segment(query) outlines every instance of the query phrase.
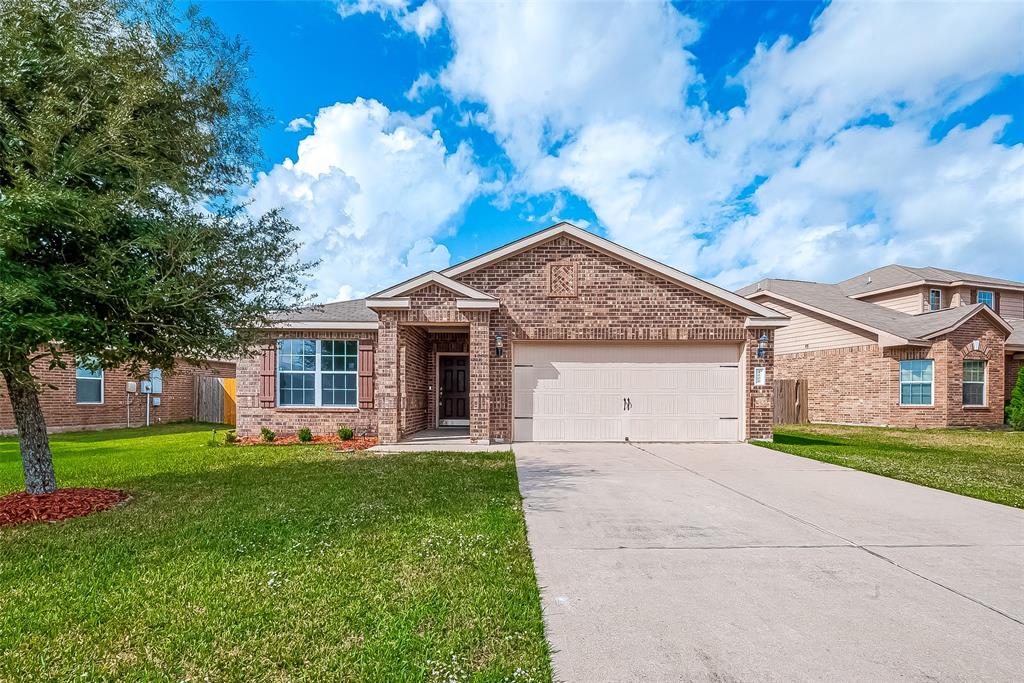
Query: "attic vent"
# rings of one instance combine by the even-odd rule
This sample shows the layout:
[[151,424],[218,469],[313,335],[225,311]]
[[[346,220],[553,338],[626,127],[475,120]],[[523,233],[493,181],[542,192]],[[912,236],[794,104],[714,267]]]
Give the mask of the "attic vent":
[[867,285],[872,283],[872,277],[868,276],[866,280]]

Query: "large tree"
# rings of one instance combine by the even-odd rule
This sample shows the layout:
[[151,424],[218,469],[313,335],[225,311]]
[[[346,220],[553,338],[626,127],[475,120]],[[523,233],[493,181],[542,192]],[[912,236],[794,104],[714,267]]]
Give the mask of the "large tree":
[[103,367],[127,365],[137,372],[145,365],[170,369],[181,359],[195,361],[238,354],[251,345],[270,314],[297,305],[308,265],[297,262],[292,226],[275,212],[253,219],[236,199],[249,181],[259,148],[257,134],[267,120],[246,86],[248,53],[238,40],[227,38],[193,8],[179,12],[169,0],[0,0],[0,368],[17,421],[27,492],[51,492],[57,488],[34,368],[64,367],[72,357]]

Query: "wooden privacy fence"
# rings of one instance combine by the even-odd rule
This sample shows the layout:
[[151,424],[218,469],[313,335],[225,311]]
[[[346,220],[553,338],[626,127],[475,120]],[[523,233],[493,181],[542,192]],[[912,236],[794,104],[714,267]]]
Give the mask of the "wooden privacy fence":
[[774,396],[774,424],[800,424],[809,422],[808,412],[807,385],[806,380],[783,379],[773,381]]
[[236,382],[235,378],[198,377],[196,387],[196,413],[195,417],[196,421],[223,423],[234,425],[236,421]]

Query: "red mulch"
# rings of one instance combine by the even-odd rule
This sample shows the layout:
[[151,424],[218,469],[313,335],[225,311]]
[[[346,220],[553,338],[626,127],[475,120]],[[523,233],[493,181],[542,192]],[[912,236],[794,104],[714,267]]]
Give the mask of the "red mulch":
[[378,441],[376,437],[357,437],[343,441],[336,435],[314,435],[311,442],[301,442],[296,435],[278,435],[273,442],[265,442],[261,436],[239,437],[235,444],[244,446],[261,445],[295,445],[299,444],[330,445],[337,446],[339,450],[351,451],[364,450],[376,445]]
[[76,517],[86,516],[92,513],[109,509],[129,498],[127,493],[119,490],[90,488],[64,488],[50,494],[31,494],[24,492],[16,492],[0,497],[0,527],[41,521],[53,522]]

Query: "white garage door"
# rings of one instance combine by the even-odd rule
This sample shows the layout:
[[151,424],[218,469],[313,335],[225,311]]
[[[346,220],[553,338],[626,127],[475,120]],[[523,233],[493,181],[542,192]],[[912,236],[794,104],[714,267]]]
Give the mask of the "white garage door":
[[517,343],[514,349],[514,440],[523,441],[740,441],[742,398],[739,345],[718,344],[611,344],[572,343],[548,344]]

